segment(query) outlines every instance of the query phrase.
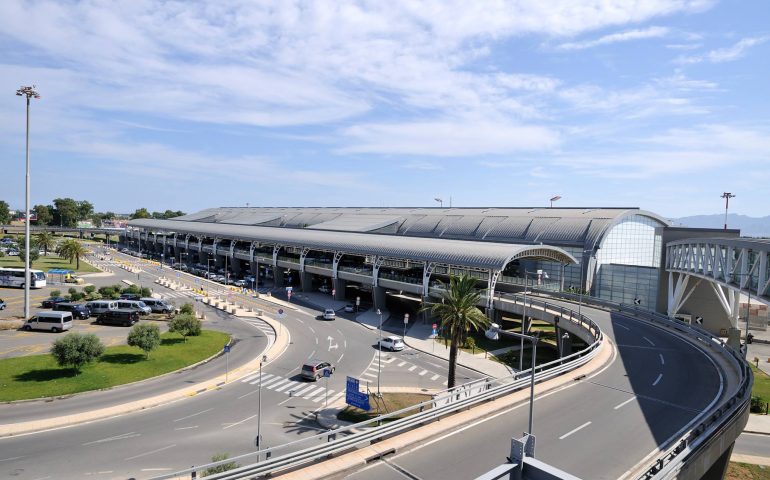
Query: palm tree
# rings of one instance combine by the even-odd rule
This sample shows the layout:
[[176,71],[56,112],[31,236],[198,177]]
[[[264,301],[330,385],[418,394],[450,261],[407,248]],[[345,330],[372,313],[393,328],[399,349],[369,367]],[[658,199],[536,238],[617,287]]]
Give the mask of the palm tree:
[[52,233],[48,232],[42,232],[37,235],[37,242],[39,248],[43,248],[45,256],[47,256],[49,249],[53,250],[55,246],[55,241]]
[[71,263],[74,258],[76,261],[76,269],[80,270],[79,269],[79,258],[87,253],[85,248],[78,241],[74,240],[67,240],[59,244],[57,252],[60,256],[66,259]]
[[450,276],[449,289],[445,288],[442,298],[442,302],[424,306],[422,310],[426,310],[439,318],[442,329],[448,334],[450,341],[448,380],[448,388],[454,388],[455,382],[458,348],[471,330],[479,330],[489,325],[489,321],[477,306],[480,296],[476,289],[476,279],[468,275]]

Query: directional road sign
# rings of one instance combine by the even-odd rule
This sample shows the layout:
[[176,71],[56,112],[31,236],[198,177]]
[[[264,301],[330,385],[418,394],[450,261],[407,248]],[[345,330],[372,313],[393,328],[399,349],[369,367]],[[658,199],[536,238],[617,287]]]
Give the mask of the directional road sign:
[[354,407],[361,409],[368,412],[371,408],[368,395],[359,391],[359,380],[348,376],[346,386],[346,403]]

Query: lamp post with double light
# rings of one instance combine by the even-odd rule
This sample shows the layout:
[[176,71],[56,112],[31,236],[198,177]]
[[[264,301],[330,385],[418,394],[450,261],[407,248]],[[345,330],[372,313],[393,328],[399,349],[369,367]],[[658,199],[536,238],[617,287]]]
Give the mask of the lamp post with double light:
[[267,355],[263,355],[259,363],[259,382],[258,391],[258,426],[256,444],[257,449],[258,453],[258,461],[259,459],[259,452],[262,446],[261,437],[261,401],[262,379],[262,367],[264,363],[266,363],[268,358]]
[[380,388],[381,364],[381,356],[382,346],[381,342],[382,336],[382,313],[380,309],[377,309],[377,314],[379,317],[379,326],[378,333],[379,337],[378,342],[378,364],[377,387],[377,397],[379,398],[381,397]]
[[30,282],[31,278],[30,271],[30,227],[29,223],[30,217],[30,166],[29,143],[30,119],[30,102],[31,98],[39,99],[40,96],[35,89],[35,84],[31,87],[27,86],[23,86],[16,91],[16,95],[26,97],[26,179],[25,202],[25,270],[24,293],[24,318],[29,320],[30,312]]

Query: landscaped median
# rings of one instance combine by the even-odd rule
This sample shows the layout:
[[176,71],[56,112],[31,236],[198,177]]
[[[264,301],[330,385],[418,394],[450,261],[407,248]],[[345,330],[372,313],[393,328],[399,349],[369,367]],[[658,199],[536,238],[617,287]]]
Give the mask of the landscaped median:
[[202,330],[200,336],[190,336],[184,339],[178,334],[166,333],[161,336],[161,343],[146,359],[144,351],[136,347],[124,346],[107,347],[103,355],[96,361],[83,367],[78,375],[74,369],[59,367],[51,355],[37,355],[0,360],[0,401],[9,401],[53,397],[109,388],[146,379],[184,368],[204,360],[218,353],[229,340],[229,335],[218,331]]

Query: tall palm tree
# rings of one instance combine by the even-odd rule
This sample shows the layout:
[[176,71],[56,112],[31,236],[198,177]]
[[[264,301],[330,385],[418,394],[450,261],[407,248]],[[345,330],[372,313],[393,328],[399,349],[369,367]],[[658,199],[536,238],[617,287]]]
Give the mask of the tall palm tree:
[[47,256],[49,249],[53,250],[55,246],[55,241],[52,233],[48,232],[42,232],[37,235],[37,239],[38,247],[44,249],[45,256]]
[[79,262],[80,256],[87,254],[86,250],[81,243],[76,240],[67,240],[59,244],[57,251],[59,255],[66,259],[71,263],[73,259],[76,260],[76,269],[80,270],[79,269]]
[[453,388],[455,383],[458,348],[471,330],[479,330],[489,325],[489,321],[477,306],[480,296],[476,289],[476,279],[468,275],[451,276],[449,288],[445,288],[442,298],[443,303],[438,303],[424,306],[423,310],[429,311],[440,319],[440,325],[449,336],[450,342],[448,380],[448,388]]

